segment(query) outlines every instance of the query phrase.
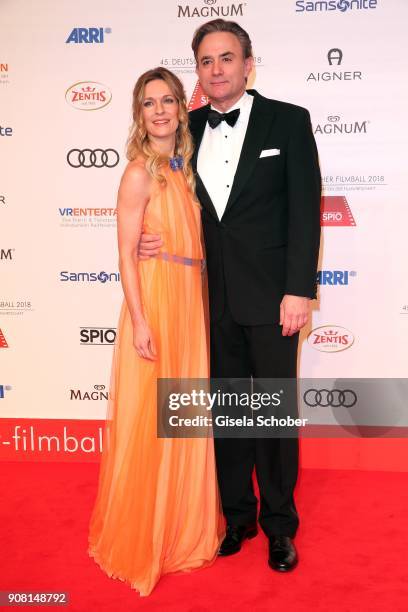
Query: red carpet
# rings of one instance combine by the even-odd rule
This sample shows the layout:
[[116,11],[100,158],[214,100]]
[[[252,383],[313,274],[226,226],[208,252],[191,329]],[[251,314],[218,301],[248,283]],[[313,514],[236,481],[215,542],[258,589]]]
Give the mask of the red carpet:
[[[1,486],[2,493],[0,547],[2,560],[0,590],[68,591],[70,595],[69,606],[46,608],[82,611],[169,610],[174,611],[282,611],[286,612],[321,611],[327,612],[408,611],[407,551],[408,547],[408,473],[318,470],[303,470],[297,491],[297,502],[302,522],[296,540],[300,556],[300,566],[291,574],[277,574],[267,567],[267,541],[262,534],[247,543],[237,556],[218,560],[213,567],[190,574],[164,577],[150,597],[142,598],[122,582],[109,579],[86,554],[87,525],[95,494],[98,469],[97,464],[32,463],[2,462]],[[41,609],[36,606],[23,606],[24,610]]]

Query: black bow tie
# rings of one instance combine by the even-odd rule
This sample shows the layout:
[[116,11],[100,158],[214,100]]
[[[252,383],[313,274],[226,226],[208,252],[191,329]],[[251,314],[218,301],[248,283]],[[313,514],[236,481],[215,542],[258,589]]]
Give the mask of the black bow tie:
[[211,128],[217,127],[221,122],[225,120],[229,126],[233,127],[236,123],[238,119],[240,113],[240,109],[236,109],[227,113],[220,113],[214,110],[210,110],[208,113],[208,122]]

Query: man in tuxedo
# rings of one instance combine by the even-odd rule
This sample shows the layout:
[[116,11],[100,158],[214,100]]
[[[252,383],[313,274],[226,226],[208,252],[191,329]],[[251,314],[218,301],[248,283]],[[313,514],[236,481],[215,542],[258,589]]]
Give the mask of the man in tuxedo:
[[[251,42],[247,32],[234,22],[217,19],[204,24],[196,31],[192,43],[199,82],[212,103],[190,113],[190,127],[196,146],[192,162],[196,175],[196,192],[201,203],[208,272],[211,323],[211,377],[216,378],[295,378],[299,330],[308,322],[311,299],[316,298],[316,277],[320,235],[320,195],[321,185],[316,146],[307,109],[266,98],[253,90],[246,91],[247,79],[253,67]],[[215,438],[218,477],[224,513],[227,521],[227,531],[219,555],[230,555],[238,552],[244,540],[257,535],[257,503],[252,484],[252,474],[255,466],[261,497],[259,523],[269,539],[269,566],[284,573],[297,565],[297,554],[293,541],[299,522],[293,494],[298,474],[298,442],[296,438]],[[140,248],[141,257],[157,253],[161,244],[158,236],[143,236]]]

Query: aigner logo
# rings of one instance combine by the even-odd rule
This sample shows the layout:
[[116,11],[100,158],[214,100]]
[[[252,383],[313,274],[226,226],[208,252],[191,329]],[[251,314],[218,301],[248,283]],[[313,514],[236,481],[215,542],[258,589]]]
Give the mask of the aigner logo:
[[87,81],[85,82],[78,82],[68,88],[65,95],[67,103],[77,109],[87,111],[100,109],[108,105],[112,99],[112,95],[108,87],[98,82]]
[[342,50],[337,48],[332,48],[334,49],[330,49],[327,55],[328,59],[329,65],[335,64],[340,65],[342,61],[343,54]]
[[106,150],[100,149],[82,149],[84,150],[76,149],[71,149],[67,155],[67,163],[73,168],[92,168],[90,167],[99,168],[105,167],[108,168],[112,168],[118,165],[120,157],[117,151],[111,148]]
[[[319,82],[323,81],[327,82],[336,81],[349,81],[362,80],[362,71],[356,70],[348,70],[346,71],[339,70],[335,71],[311,72],[306,78],[306,82]],[[327,54],[327,59],[329,66],[341,65],[343,60],[343,51],[338,48],[331,48]]]

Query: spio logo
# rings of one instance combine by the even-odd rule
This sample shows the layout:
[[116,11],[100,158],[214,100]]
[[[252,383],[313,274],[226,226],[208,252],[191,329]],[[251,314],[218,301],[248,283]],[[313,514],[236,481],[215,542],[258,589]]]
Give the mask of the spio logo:
[[322,326],[313,330],[310,333],[307,339],[310,346],[317,350],[330,353],[343,351],[351,347],[354,342],[354,335],[349,329],[334,325],[332,326]]
[[300,0],[296,0],[296,12],[311,12],[338,11],[344,13],[349,10],[377,9],[377,0],[334,0],[320,1]]
[[323,196],[321,199],[321,226],[329,226],[333,227],[348,226],[356,226],[356,223],[346,197],[342,196]]
[[4,335],[3,331],[0,328],[0,348],[8,348],[9,346]]
[[100,282],[103,284],[114,281],[117,282],[120,280],[120,274],[116,272],[114,273],[107,273],[103,271],[98,273],[94,272],[78,272],[60,271],[60,281],[65,282],[69,281],[74,282]]
[[112,32],[111,28],[106,28],[100,27],[98,28],[92,27],[90,28],[74,28],[71,32],[66,41],[66,43],[72,43],[79,44],[84,43],[88,44],[97,43],[101,44],[104,43],[104,34],[108,34]]
[[77,109],[87,111],[100,109],[108,105],[112,99],[112,95],[108,87],[101,83],[89,81],[76,83],[67,89],[65,96],[67,103]]
[[90,167],[99,168],[105,167],[108,168],[112,168],[118,165],[120,158],[118,152],[113,149],[93,149],[95,150],[87,149],[71,149],[67,155],[67,163],[73,168],[92,168]]
[[340,65],[342,61],[343,54],[342,50],[341,50],[337,48],[332,48],[334,49],[330,49],[327,55],[328,59],[329,65],[334,65],[332,64]]
[[8,249],[0,249],[0,260],[13,260],[13,257],[15,249],[14,248],[10,248]]
[[332,286],[345,286],[349,284],[349,279],[356,276],[357,273],[355,271],[339,270],[319,270],[317,274],[317,282],[319,285]]
[[80,345],[113,345],[115,341],[116,337],[116,328],[96,327],[80,327]]
[[0,385],[0,399],[4,399],[6,390],[7,391],[9,391],[13,388],[11,386],[7,385]]
[[309,389],[304,393],[303,397],[305,404],[310,407],[329,407],[336,408],[340,407],[351,408],[357,403],[357,395],[353,390],[349,389],[342,390],[336,389],[331,390],[325,389]]

